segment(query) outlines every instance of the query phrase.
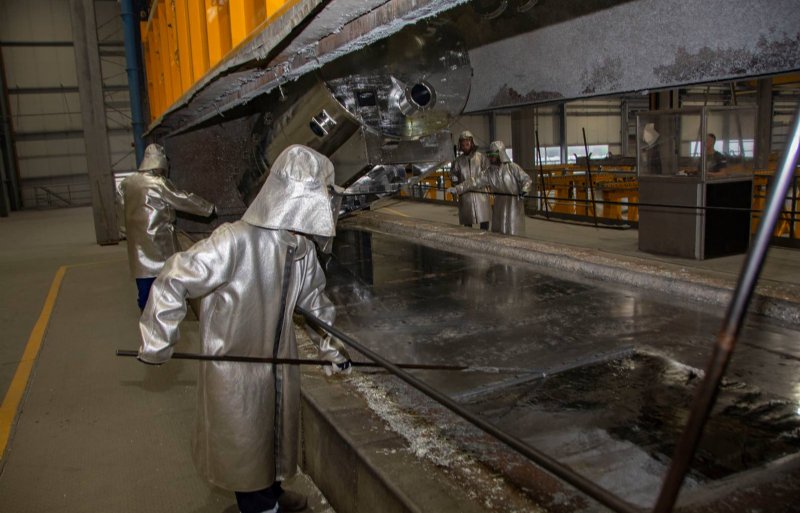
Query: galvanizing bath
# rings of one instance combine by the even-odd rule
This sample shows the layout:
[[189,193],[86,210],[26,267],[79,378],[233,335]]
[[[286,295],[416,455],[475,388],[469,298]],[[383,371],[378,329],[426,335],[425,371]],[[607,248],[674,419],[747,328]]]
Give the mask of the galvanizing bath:
[[[341,231],[326,266],[329,293],[338,309],[336,325],[385,357],[398,362],[469,365],[471,372],[419,372],[419,376],[494,424],[571,467],[634,504],[649,506],[653,504],[676,442],[688,416],[688,407],[722,320],[722,310],[653,292],[583,279],[525,265],[442,251],[369,232]],[[686,484],[686,490],[698,490],[721,479],[755,471],[772,462],[800,453],[800,353],[798,331],[753,315],[746,324]],[[529,466],[392,376],[372,374],[401,408],[436,425],[440,434],[524,489],[537,475]]]

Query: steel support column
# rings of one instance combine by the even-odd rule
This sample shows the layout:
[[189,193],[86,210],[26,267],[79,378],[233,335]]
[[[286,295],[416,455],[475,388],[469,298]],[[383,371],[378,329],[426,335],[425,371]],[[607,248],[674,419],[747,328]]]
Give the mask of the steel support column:
[[[511,117],[512,133],[512,138],[511,145],[513,149],[513,161],[526,170],[532,170],[534,185],[533,192],[540,188],[539,178],[535,165],[535,149],[536,143],[534,127],[535,123],[536,111],[535,107],[526,107],[513,112]],[[539,200],[535,199],[536,209],[540,209]]]
[[558,144],[560,145],[561,163],[566,164],[568,160],[567,125],[566,104],[561,102],[558,107]]
[[489,143],[494,142],[497,138],[497,113],[493,111],[489,113]]
[[11,122],[11,114],[8,99],[8,91],[6,83],[5,70],[1,50],[0,53],[0,94],[2,94],[0,101],[0,153],[2,153],[2,169],[0,173],[0,216],[7,217],[10,210],[18,210],[21,206],[21,198],[18,171],[18,164],[13,134],[13,126]]
[[97,39],[94,0],[71,0],[70,5],[77,74],[85,145],[87,156],[87,165],[92,201],[96,239],[99,244],[115,244],[118,240],[119,234],[114,203],[114,187],[103,92],[103,84]]
[[755,150],[755,163],[756,169],[766,169],[768,164],[769,155],[771,151],[771,128],[773,109],[772,82],[770,78],[758,79],[757,92],[758,114],[756,131]]
[[142,89],[140,80],[142,64],[139,40],[139,16],[134,6],[133,0],[121,0],[120,5],[123,22],[126,64],[126,68],[130,98],[135,154],[135,162],[137,167],[142,161],[144,150],[144,143],[143,138],[144,126],[143,105],[141,93]]
[[535,107],[526,107],[518,110],[513,113],[511,118],[512,128],[512,135],[513,161],[525,169],[529,170],[534,168],[535,160],[534,156],[536,142],[535,141],[534,127],[536,114]]

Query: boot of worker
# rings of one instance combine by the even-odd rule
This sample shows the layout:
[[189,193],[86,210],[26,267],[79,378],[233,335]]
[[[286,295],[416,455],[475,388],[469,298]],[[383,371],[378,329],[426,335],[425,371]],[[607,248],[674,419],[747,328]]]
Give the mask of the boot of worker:
[[289,490],[284,489],[278,499],[279,509],[280,512],[296,512],[305,510],[307,506],[308,501],[305,495]]

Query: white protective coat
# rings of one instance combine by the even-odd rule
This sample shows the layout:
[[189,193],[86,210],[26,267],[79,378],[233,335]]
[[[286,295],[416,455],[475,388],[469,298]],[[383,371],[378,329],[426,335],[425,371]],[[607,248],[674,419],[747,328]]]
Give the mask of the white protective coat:
[[158,174],[157,170],[141,170],[124,179],[119,187],[124,206],[125,226],[130,270],[133,278],[145,278],[154,277],[158,275],[167,259],[179,249],[175,228],[176,210],[205,217],[210,216],[214,210],[214,205],[197,195],[179,190],[166,178]]
[[[336,311],[324,292],[326,281],[309,236],[334,236],[336,219],[330,208],[330,189],[333,184],[333,166],[327,158],[306,147],[296,145],[288,148],[278,157],[263,188],[241,220],[220,226],[206,239],[170,258],[154,284],[140,323],[142,341],[138,358],[151,364],[168,361],[179,336],[179,325],[187,311],[187,298],[200,298],[200,333],[204,355],[296,358],[297,352],[292,313],[297,304],[332,324]],[[199,367],[196,422],[193,449],[194,461],[201,475],[220,488],[236,491],[255,491],[292,476],[296,472],[300,400],[300,380],[297,366],[250,363],[201,361]],[[340,364],[348,360],[346,350],[310,330],[323,358]]]
[[484,187],[488,187],[495,196],[492,216],[491,231],[506,234],[515,235],[523,232],[525,215],[524,208],[524,203],[520,196],[529,192],[533,185],[531,177],[518,165],[512,162],[505,151],[505,144],[501,141],[491,142],[489,152],[498,152],[501,161],[500,165],[491,165],[487,172],[467,181],[455,188],[458,193],[470,190],[479,190]]

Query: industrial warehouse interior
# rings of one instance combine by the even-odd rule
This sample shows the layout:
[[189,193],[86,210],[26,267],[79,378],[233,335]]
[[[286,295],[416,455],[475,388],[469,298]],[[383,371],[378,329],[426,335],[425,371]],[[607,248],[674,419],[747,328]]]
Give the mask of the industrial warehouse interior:
[[[800,513],[800,168],[800,10],[793,0],[720,1],[592,0],[6,0],[0,3],[0,179],[0,320],[0,511],[18,513],[483,512]],[[220,257],[226,236],[257,233],[254,261]],[[282,205],[311,205],[312,190],[331,200],[315,210],[284,209]],[[330,217],[336,236],[304,229]],[[275,258],[265,240],[296,248]],[[255,220],[278,212],[294,226]],[[224,377],[235,392],[214,403]],[[220,276],[243,275],[234,294]],[[158,263],[145,252],[174,244]],[[302,174],[310,169],[326,180],[322,186]],[[287,176],[285,193],[268,195]],[[305,279],[319,286],[306,297]]]

